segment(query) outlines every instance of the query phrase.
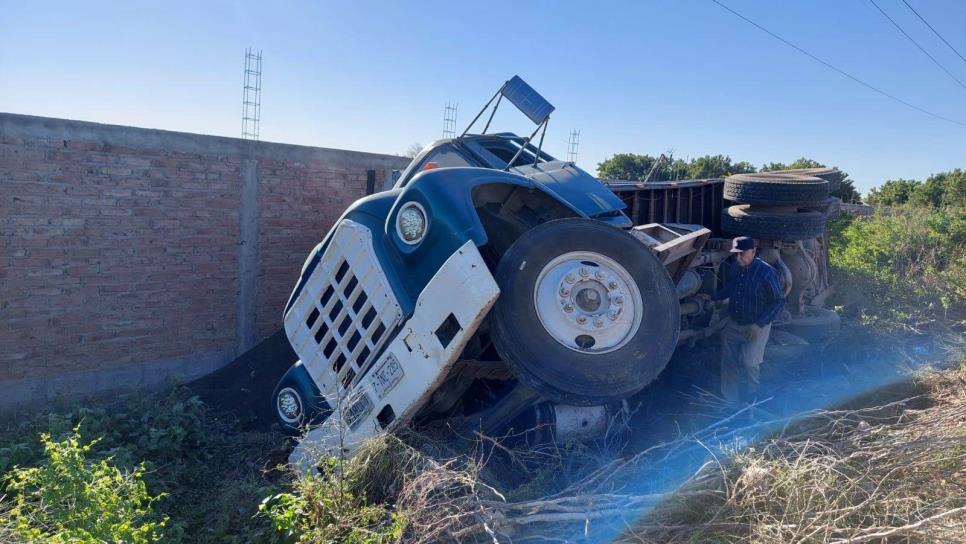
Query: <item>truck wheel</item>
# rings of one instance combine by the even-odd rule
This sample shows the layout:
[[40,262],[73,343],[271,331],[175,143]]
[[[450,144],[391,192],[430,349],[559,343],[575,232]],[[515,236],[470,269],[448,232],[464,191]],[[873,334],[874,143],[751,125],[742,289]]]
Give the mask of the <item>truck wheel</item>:
[[792,241],[816,238],[823,236],[826,220],[825,215],[815,211],[802,211],[785,213],[758,211],[746,204],[733,206],[722,210],[721,228],[730,233],[764,239]]
[[818,168],[812,168],[794,169],[770,171],[757,173],[758,176],[767,175],[788,175],[807,176],[819,178],[825,180],[829,183],[829,192],[836,192],[841,186],[841,182],[845,177],[839,169],[835,168],[820,167]]
[[784,205],[798,205],[817,204],[822,202],[829,196],[829,183],[821,178],[795,175],[765,173],[763,174],[743,174],[733,175],[726,178],[723,191],[724,198],[738,203],[779,206]]
[[497,266],[496,279],[502,293],[491,313],[493,342],[505,363],[517,373],[518,378],[548,399],[569,405],[597,405],[623,399],[643,389],[664,369],[676,345],[679,329],[679,307],[674,284],[658,258],[629,233],[591,219],[562,219],[544,223],[523,234],[509,248]]

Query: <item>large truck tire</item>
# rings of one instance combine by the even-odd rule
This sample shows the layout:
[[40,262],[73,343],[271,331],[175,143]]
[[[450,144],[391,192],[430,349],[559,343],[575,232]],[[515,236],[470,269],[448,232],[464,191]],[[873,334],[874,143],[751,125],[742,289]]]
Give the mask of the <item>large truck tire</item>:
[[829,195],[829,186],[828,181],[815,177],[766,173],[764,174],[743,174],[733,175],[726,178],[723,191],[724,198],[738,203],[774,206],[803,205],[818,204],[824,201]]
[[822,237],[827,219],[823,213],[810,210],[784,213],[754,210],[748,204],[732,206],[722,210],[721,223],[721,228],[729,233],[764,239],[792,241]]
[[825,180],[829,183],[829,192],[836,192],[840,187],[845,175],[837,168],[830,168],[823,167],[819,168],[809,168],[780,170],[758,173],[757,176],[768,175],[789,175],[815,177]]
[[548,399],[563,404],[587,406],[605,404],[631,396],[653,381],[664,369],[676,345],[679,332],[679,307],[675,287],[665,267],[652,252],[627,232],[591,219],[564,219],[546,222],[526,232],[509,247],[496,268],[496,280],[502,292],[490,315],[494,345],[505,363],[516,372],[518,378]]

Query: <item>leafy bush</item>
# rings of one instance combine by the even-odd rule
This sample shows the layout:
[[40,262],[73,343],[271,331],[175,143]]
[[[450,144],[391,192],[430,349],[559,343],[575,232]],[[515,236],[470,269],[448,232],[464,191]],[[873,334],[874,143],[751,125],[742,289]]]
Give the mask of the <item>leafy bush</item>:
[[892,209],[891,213],[862,218],[842,216],[831,224],[830,263],[836,278],[837,301],[850,313],[870,321],[898,322],[902,321],[939,320],[954,324],[962,321],[966,312],[966,217],[962,209],[903,206]]
[[391,512],[387,505],[370,503],[359,488],[364,483],[358,466],[343,460],[329,458],[320,474],[311,474],[298,477],[295,481],[293,492],[281,493],[265,498],[258,510],[271,521],[275,529],[294,542],[318,544],[339,543],[368,544],[380,544],[398,540],[405,527],[405,517]]
[[916,180],[902,179],[888,180],[880,186],[870,190],[867,200],[869,204],[884,206],[892,206],[910,203],[922,206],[961,208],[966,207],[966,171],[957,168],[951,171],[937,173],[930,176],[923,182]]
[[[198,398],[188,396],[184,390],[170,390],[159,394],[133,395],[122,400],[90,404],[0,426],[0,474],[12,472],[15,467],[40,467],[45,461],[45,443],[37,437],[74,437],[92,462],[105,460],[123,472],[140,474],[147,490],[158,496],[153,508],[168,519],[165,529],[165,542],[200,542],[239,543],[271,541],[275,533],[266,519],[255,516],[261,498],[278,490],[262,467],[270,462],[257,460],[272,456],[282,443],[281,438],[270,433],[241,432],[232,421],[211,413]],[[0,479],[0,496],[10,492],[8,480]],[[0,527],[0,542],[4,536]]]
[[153,507],[160,498],[149,495],[144,479],[144,467],[140,466],[131,471],[121,471],[106,459],[94,461],[87,459],[97,442],[84,444],[76,428],[72,435],[55,442],[47,432],[40,436],[45,456],[38,466],[27,468],[15,468],[5,478],[6,489],[12,494],[12,506],[0,515],[0,523],[17,537],[28,542],[77,543],[121,542],[139,544],[160,541],[167,520],[155,513]]

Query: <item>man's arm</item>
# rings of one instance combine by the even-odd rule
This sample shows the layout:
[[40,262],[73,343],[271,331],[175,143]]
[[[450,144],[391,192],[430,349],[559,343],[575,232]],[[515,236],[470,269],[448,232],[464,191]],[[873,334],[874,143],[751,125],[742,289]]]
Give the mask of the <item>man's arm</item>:
[[722,288],[714,292],[709,298],[713,301],[718,301],[728,299],[731,297],[734,287],[735,282],[732,276],[733,268],[734,265],[727,260],[724,264],[725,276],[725,286]]
[[784,293],[780,284],[777,274],[774,269],[770,269],[765,275],[763,283],[761,287],[762,291],[761,295],[765,298],[766,302],[762,311],[762,315],[756,320],[755,324],[759,327],[764,327],[773,321],[778,315],[784,304]]

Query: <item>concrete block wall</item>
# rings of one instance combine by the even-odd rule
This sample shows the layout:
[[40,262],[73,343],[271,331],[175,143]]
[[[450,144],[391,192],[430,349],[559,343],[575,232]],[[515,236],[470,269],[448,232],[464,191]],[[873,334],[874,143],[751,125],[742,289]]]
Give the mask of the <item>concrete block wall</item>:
[[404,168],[409,159],[395,156],[298,146],[0,113],[0,407],[22,400],[71,397],[137,385],[150,385],[170,379],[189,379],[212,371],[281,327],[281,311],[306,256],[348,204],[365,194],[367,170],[374,170],[380,188],[393,168]]

